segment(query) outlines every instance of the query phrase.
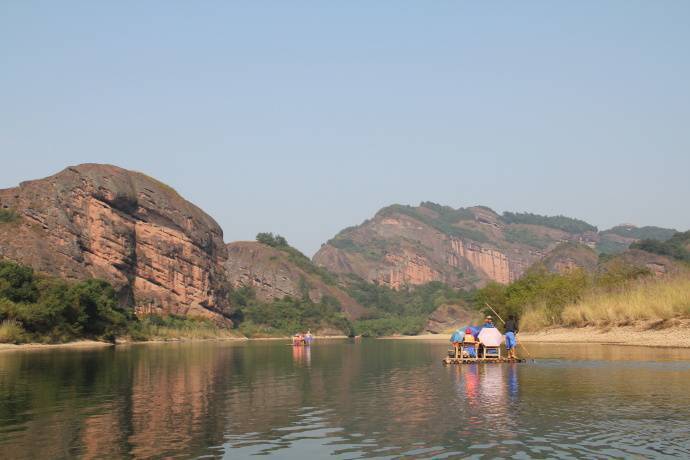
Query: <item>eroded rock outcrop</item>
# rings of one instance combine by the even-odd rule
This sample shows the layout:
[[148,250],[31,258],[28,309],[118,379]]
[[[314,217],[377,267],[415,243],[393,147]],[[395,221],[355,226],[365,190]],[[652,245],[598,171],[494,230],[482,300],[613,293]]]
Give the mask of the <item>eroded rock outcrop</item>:
[[433,334],[446,333],[471,324],[476,324],[481,318],[481,314],[476,311],[470,309],[464,305],[458,305],[446,304],[439,307],[430,315],[426,324],[424,330]]
[[362,315],[365,308],[336,285],[335,280],[332,276],[324,276],[316,271],[308,259],[304,259],[301,265],[290,259],[289,254],[279,249],[261,243],[245,241],[247,242],[234,242],[227,245],[228,257],[225,263],[226,278],[234,288],[245,286],[252,286],[259,300],[268,302],[288,296],[295,298],[300,298],[306,294],[312,302],[319,303],[327,296],[337,300],[346,316],[350,319],[356,319]]
[[562,243],[552,250],[543,260],[544,266],[550,271],[558,273],[565,273],[577,269],[582,269],[589,272],[596,270],[598,265],[598,256],[596,252],[588,246],[577,243]]
[[0,207],[13,212],[18,217],[14,221],[0,225],[0,256],[31,266],[39,271],[69,279],[102,278],[112,283],[119,291],[122,301],[134,307],[138,314],[169,313],[208,317],[223,321],[229,312],[223,266],[227,256],[221,229],[213,219],[197,207],[182,198],[171,188],[143,174],[108,165],[85,164],[69,168],[49,178],[25,182],[15,188],[0,190]]
[[315,263],[337,273],[353,273],[367,280],[397,289],[405,285],[419,285],[434,281],[440,281],[462,289],[481,285],[490,280],[505,283],[515,280],[533,263],[543,257],[543,253],[538,247],[507,241],[504,235],[506,226],[494,212],[484,207],[469,208],[457,216],[458,220],[452,223],[442,220],[434,209],[423,206],[416,208],[393,206],[381,211],[373,218],[359,226],[349,228],[321,247],[313,259]]

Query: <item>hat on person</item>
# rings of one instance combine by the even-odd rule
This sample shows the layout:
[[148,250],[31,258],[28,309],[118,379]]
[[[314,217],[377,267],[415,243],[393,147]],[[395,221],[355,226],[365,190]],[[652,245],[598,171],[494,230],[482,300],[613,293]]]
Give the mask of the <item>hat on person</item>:
[[472,330],[469,328],[468,327],[465,331],[466,334],[472,334]]
[[487,315],[485,319],[488,320],[492,320],[492,316],[488,315]]

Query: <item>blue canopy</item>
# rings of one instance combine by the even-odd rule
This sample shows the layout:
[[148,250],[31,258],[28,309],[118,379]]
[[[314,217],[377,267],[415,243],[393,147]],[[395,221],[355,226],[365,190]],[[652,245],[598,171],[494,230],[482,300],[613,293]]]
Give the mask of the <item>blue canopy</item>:
[[482,328],[481,326],[468,326],[461,328],[457,329],[451,336],[450,341],[453,342],[462,342],[465,334],[465,330],[470,329],[475,339],[479,336],[478,335]]
[[463,336],[460,329],[457,329],[451,336],[450,341],[454,343],[458,342],[462,342]]

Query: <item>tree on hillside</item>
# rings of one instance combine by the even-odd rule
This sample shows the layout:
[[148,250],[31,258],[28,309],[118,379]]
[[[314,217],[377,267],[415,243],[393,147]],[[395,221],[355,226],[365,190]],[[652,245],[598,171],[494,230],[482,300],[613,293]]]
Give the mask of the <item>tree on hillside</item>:
[[288,242],[283,236],[271,233],[272,232],[261,232],[257,234],[256,239],[257,242],[273,247],[285,247],[289,246]]

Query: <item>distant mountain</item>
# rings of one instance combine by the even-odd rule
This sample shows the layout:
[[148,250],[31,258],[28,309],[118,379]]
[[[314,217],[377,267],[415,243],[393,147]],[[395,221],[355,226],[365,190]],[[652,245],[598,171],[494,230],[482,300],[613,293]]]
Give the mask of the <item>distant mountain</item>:
[[313,258],[314,263],[336,273],[352,273],[369,281],[396,289],[406,285],[418,285],[437,280],[459,288],[477,287],[490,280],[507,283],[519,278],[529,266],[542,259],[554,269],[577,265],[588,267],[596,266],[597,253],[617,253],[625,250],[633,242],[644,236],[651,235],[666,237],[676,231],[654,227],[618,227],[599,233],[596,227],[584,221],[564,216],[545,216],[529,213],[506,212],[500,215],[484,205],[457,209],[430,202],[423,202],[419,206],[393,205],[382,209],[372,218],[357,226],[346,228],[322,246]]

